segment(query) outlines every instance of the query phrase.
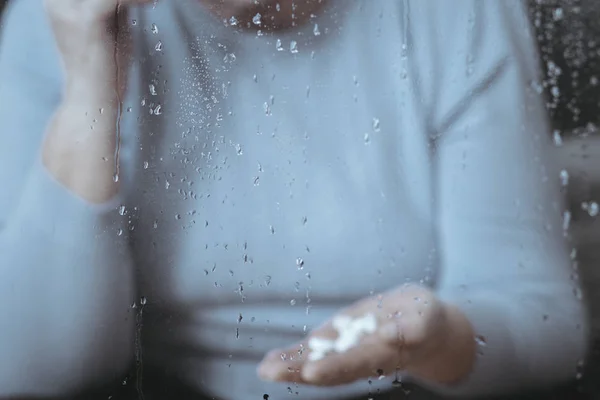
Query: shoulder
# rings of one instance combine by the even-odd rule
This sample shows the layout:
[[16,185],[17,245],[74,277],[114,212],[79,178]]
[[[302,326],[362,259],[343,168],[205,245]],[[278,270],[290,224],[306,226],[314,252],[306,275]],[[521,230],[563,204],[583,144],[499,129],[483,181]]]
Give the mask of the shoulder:
[[409,37],[409,50],[413,65],[413,72],[416,77],[424,102],[435,108],[437,113],[446,114],[462,99],[469,97],[471,93],[497,79],[496,75],[510,73],[514,78],[515,84],[521,84],[525,81],[532,81],[538,78],[540,67],[538,53],[526,2],[521,0],[403,0],[408,12],[406,32]]
[[416,52],[428,54],[436,58],[435,62],[447,69],[458,63],[463,64],[468,62],[490,67],[504,57],[524,57],[530,60],[536,60],[536,50],[523,55],[523,51],[532,50],[535,46],[526,2],[522,0],[456,0],[452,1],[442,0],[404,0],[409,13],[408,30],[413,39],[413,47]]

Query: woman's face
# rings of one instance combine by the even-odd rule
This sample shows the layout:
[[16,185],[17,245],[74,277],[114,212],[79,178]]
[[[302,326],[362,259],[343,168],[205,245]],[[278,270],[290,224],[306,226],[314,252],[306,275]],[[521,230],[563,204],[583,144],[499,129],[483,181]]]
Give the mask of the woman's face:
[[[326,0],[199,0],[202,4],[219,17],[227,19],[234,17],[241,22],[241,26],[253,26],[259,29],[279,29],[303,23],[310,18],[310,15],[317,11]],[[260,13],[260,26],[252,22],[253,18]]]

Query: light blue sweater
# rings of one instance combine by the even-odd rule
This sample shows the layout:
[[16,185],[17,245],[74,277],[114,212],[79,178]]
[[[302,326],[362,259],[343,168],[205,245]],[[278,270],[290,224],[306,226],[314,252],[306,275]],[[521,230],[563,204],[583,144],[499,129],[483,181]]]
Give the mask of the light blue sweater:
[[453,388],[425,385],[442,394],[486,395],[561,382],[575,377],[587,345],[586,312],[570,270],[569,248],[563,229],[560,183],[551,159],[550,135],[538,82],[536,53],[522,2],[514,0],[336,0],[304,27],[272,34],[240,31],[212,18],[193,0],[163,0],[154,6],[130,10],[135,56],[122,124],[122,191],[113,203],[94,208],[66,191],[41,166],[38,155],[46,124],[60,100],[63,80],[58,56],[40,0],[12,0],[6,17],[0,52],[0,322],[0,395],[60,393],[123,372],[134,356],[146,365],[175,371],[191,385],[227,400],[257,399],[267,392],[276,400],[297,392],[300,399],[333,398],[391,387],[390,380],[358,382],[345,388],[321,389],[260,382],[253,371],[265,351],[293,342],[348,303],[409,281],[433,286],[444,300],[460,305],[485,341],[470,379]]

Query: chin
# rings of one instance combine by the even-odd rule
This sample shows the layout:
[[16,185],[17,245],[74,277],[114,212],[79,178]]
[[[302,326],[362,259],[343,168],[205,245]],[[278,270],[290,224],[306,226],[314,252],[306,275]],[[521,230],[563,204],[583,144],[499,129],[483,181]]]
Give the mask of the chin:
[[240,16],[262,9],[270,7],[275,7],[276,3],[284,3],[288,2],[290,3],[294,0],[279,0],[281,1],[273,0],[200,0],[200,2],[209,8],[213,12],[223,17]]
[[[252,28],[271,29],[282,29],[297,24],[301,24],[307,20],[312,13],[317,11],[326,0],[198,0],[213,13],[222,18],[227,19],[234,17],[239,20],[242,24]],[[258,13],[262,15],[264,24],[259,27],[255,26],[251,23],[252,19]]]

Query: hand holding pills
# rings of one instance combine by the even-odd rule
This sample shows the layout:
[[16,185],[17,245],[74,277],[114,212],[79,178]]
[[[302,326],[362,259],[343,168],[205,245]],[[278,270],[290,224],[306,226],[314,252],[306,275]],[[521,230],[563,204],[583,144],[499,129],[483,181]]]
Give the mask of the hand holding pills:
[[[435,358],[437,353],[446,352],[446,347],[451,345],[448,338],[449,333],[456,331],[453,325],[455,311],[439,300],[430,289],[414,285],[400,287],[380,295],[363,299],[343,310],[322,326],[311,333],[305,342],[297,344],[287,349],[279,349],[269,352],[258,367],[258,373],[264,380],[293,382],[321,386],[334,386],[384,374],[393,374],[396,370],[410,371],[413,367],[417,370]],[[470,330],[465,330],[467,340],[472,339]]]
[[375,332],[377,325],[377,321],[375,315],[370,313],[356,319],[343,315],[334,317],[332,321],[332,325],[338,333],[337,339],[326,339],[314,336],[309,339],[308,344],[309,350],[308,361],[316,361],[321,359],[331,352],[343,353],[351,348],[355,347],[359,342],[362,337],[366,334],[371,334]]

